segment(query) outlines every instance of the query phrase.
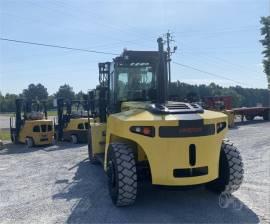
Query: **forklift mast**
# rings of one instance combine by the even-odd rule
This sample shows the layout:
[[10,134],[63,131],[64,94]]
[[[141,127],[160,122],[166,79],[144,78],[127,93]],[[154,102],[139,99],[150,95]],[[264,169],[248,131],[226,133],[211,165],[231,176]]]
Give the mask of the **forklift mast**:
[[23,123],[22,116],[23,103],[23,99],[16,99],[15,103],[16,105],[16,113],[15,122],[16,132],[16,136],[20,135],[19,134],[19,132]]
[[64,100],[63,98],[59,98],[58,100],[57,98],[57,108],[58,124],[58,130],[57,128],[58,134],[58,138],[61,139],[62,139],[63,135],[64,121],[63,117],[64,107]]

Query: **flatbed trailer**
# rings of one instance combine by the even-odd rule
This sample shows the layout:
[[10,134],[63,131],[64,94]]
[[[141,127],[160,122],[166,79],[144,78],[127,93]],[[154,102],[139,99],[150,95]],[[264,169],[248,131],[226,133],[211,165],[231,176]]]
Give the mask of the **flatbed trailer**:
[[249,107],[233,108],[232,105],[232,96],[209,96],[203,98],[203,108],[211,110],[220,111],[224,113],[228,116],[228,123],[229,127],[234,127],[235,123],[234,124],[235,116],[241,116],[241,120],[243,123],[244,119],[245,119],[249,121],[253,120],[257,116],[261,117],[266,121],[270,119],[270,107],[268,106]]
[[263,117],[264,120],[269,120],[270,116],[270,107],[244,107],[240,108],[233,108],[232,110],[235,116],[236,115],[240,115],[243,122],[244,118],[247,120],[252,120],[257,116]]

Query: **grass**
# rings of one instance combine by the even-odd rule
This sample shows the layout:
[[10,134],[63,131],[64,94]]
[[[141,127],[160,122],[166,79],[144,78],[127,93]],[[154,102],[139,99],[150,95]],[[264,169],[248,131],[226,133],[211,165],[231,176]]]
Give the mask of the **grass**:
[[9,117],[14,116],[14,113],[11,112],[3,113],[1,111],[0,116],[5,116]]
[[55,110],[51,110],[47,112],[48,114],[48,116],[57,116],[57,111]]
[[[48,114],[48,116],[57,116],[57,111],[55,110],[51,110],[47,112]],[[3,116],[10,117],[15,115],[15,111],[14,113],[10,112],[11,113],[0,113],[0,116]]]
[[10,140],[10,134],[9,130],[1,130],[0,128],[0,140]]

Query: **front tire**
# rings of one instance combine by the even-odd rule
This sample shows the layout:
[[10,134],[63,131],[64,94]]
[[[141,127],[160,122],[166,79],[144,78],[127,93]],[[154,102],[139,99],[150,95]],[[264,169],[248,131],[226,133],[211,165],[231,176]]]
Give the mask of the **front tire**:
[[137,193],[137,176],[136,165],[133,151],[130,145],[122,143],[112,143],[109,147],[108,161],[107,165],[108,183],[110,195],[113,202],[116,206],[127,206],[132,204],[135,202]]
[[244,172],[242,158],[239,151],[230,141],[224,140],[221,147],[221,150],[219,166],[219,178],[207,184],[206,186],[208,189],[217,193],[225,193],[230,194],[238,190],[243,181],[243,176]]
[[72,144],[78,144],[78,139],[76,135],[71,135],[71,140]]
[[25,144],[27,145],[27,148],[32,148],[34,146],[34,142],[32,138],[27,137],[25,140]]

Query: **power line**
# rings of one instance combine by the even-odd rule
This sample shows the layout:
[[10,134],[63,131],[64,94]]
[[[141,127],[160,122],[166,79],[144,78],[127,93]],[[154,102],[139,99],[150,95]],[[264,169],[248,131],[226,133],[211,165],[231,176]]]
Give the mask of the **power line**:
[[85,52],[92,53],[100,54],[113,55],[119,55],[119,54],[108,52],[99,51],[86,49],[78,48],[69,47],[65,46],[56,45],[48,44],[33,42],[19,40],[4,38],[0,37],[0,40],[5,41],[13,42],[17,43],[33,45],[47,47],[59,48],[61,49],[72,50]]
[[192,66],[183,64],[173,61],[174,64],[187,68],[200,72],[206,74],[216,77],[224,79],[230,81],[237,83],[242,85],[249,86],[248,84],[244,83],[228,78],[224,76],[220,75],[210,72],[202,70]]

